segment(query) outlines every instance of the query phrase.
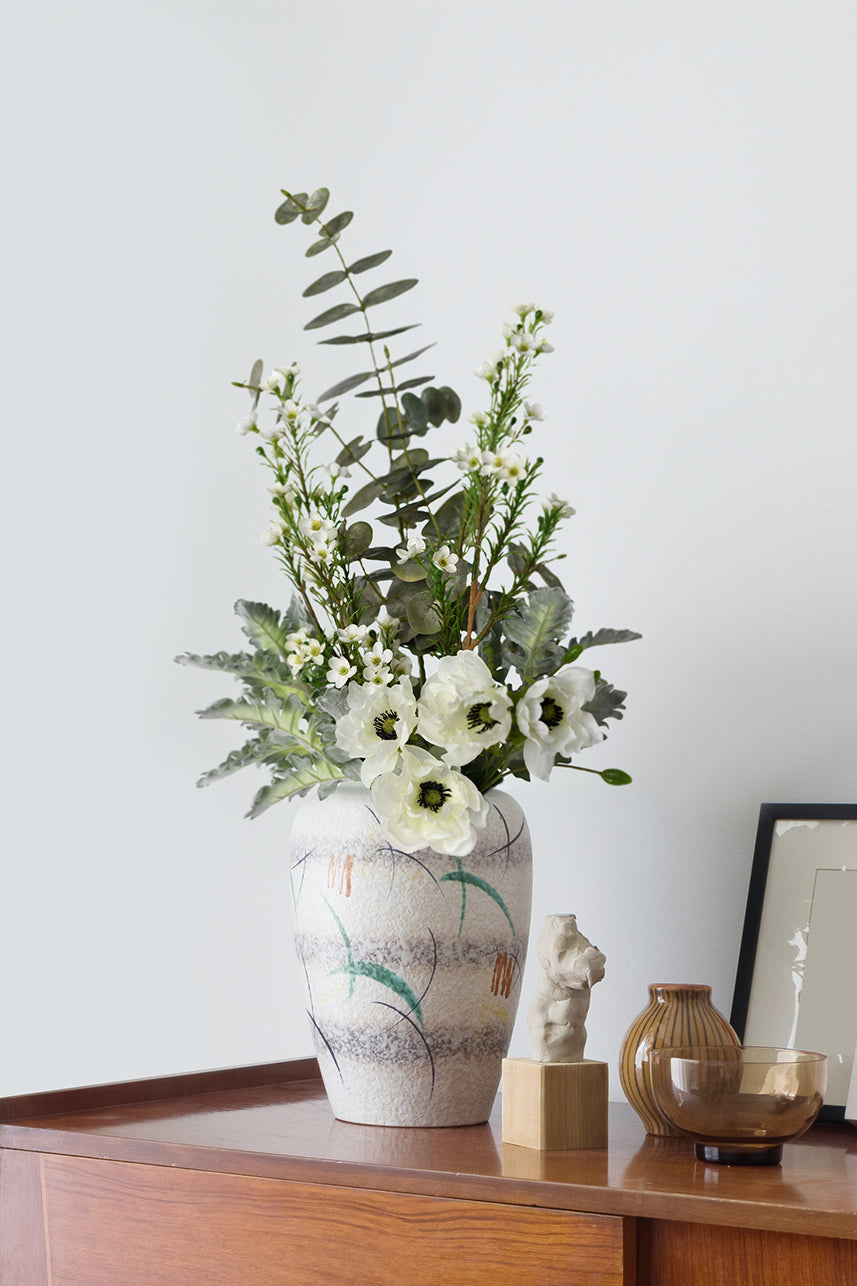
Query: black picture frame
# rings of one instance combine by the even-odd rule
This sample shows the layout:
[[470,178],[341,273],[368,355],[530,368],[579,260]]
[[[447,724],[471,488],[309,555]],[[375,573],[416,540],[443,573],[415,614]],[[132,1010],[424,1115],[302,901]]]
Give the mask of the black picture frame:
[[[831,896],[818,890],[831,888],[837,901],[842,888],[848,895],[837,914],[846,914],[857,893],[857,804],[762,803],[760,810],[730,1020],[743,1044],[806,1048],[797,1038],[808,1029],[816,1037],[813,1048],[828,1055],[828,1091],[821,1114],[823,1120],[843,1120],[857,1037],[857,967],[851,975],[857,956],[857,920],[851,933],[835,944],[825,943],[821,907],[827,905]],[[837,988],[831,989],[831,1013],[817,1004],[824,988],[806,986],[811,940],[814,960],[830,961],[833,947],[840,948],[845,978],[837,976]],[[854,1003],[836,1006],[836,989],[849,984]],[[809,927],[816,907],[819,927],[813,940]],[[794,925],[794,937],[783,938],[782,924]],[[810,981],[823,977],[821,964],[815,966]]]

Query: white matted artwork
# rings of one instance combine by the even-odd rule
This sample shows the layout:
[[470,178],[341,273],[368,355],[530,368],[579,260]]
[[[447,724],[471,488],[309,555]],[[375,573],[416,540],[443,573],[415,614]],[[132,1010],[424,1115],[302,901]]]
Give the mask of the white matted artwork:
[[746,1045],[769,1045],[814,1050],[828,1055],[828,1086],[823,1113],[829,1120],[844,1117],[857,1043],[857,805],[762,804],[731,1018],[738,1035]]

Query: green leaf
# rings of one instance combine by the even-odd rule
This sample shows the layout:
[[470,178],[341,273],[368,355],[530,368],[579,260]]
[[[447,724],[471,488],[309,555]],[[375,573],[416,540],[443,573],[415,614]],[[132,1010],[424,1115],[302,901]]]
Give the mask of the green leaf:
[[513,647],[504,649],[504,660],[517,668],[525,682],[531,682],[542,675],[553,672],[561,661],[564,652],[555,641],[566,629],[572,615],[573,604],[563,591],[554,587],[533,590],[503,621],[503,633]]
[[410,432],[422,434],[428,427],[428,410],[422,399],[411,393],[404,393],[401,400],[403,409],[406,414]]
[[442,386],[438,391],[444,396],[446,403],[446,419],[451,423],[456,423],[460,417],[461,411],[461,403],[460,399],[453,389],[448,386]]
[[418,283],[418,279],[403,279],[374,289],[366,294],[363,299],[363,305],[365,309],[400,296],[414,287]]
[[175,663],[182,665],[189,665],[208,670],[232,674],[236,677],[243,677],[245,671],[254,671],[254,661],[252,656],[248,653],[229,654],[222,651],[215,654],[205,655],[200,655],[189,653],[180,654],[174,658]]
[[599,630],[595,633],[590,632],[578,639],[569,640],[568,648],[578,648],[582,651],[591,647],[631,641],[642,638],[641,634],[632,630],[604,628]]
[[373,479],[362,487],[352,496],[342,510],[342,517],[348,517],[369,505],[379,498],[383,490],[383,480]]
[[336,458],[336,463],[342,466],[348,466],[359,461],[372,449],[373,443],[368,441],[363,441],[363,435],[359,435],[343,446]]
[[324,237],[312,244],[305,252],[305,257],[314,257],[334,246],[338,240],[338,235],[330,238]]
[[446,415],[446,401],[438,388],[430,387],[422,390],[421,397],[426,407],[428,418],[433,427],[440,427]]
[[302,292],[302,297],[310,297],[324,292],[336,286],[346,279],[347,273],[343,270],[337,270],[326,273],[315,281]]
[[403,563],[396,562],[392,568],[395,577],[403,581],[411,583],[420,581],[426,579],[426,570],[415,560],[408,560]]
[[261,788],[257,793],[246,816],[252,820],[274,804],[294,795],[304,795],[313,787],[321,783],[338,781],[345,775],[332,764],[319,756],[302,760],[293,768],[286,772],[278,772],[272,783]]
[[605,726],[608,719],[622,720],[625,707],[624,703],[628,693],[617,689],[603,679],[599,678],[596,684],[595,696],[581,708],[593,715],[599,725]]
[[258,737],[248,742],[241,748],[230,752],[222,763],[217,767],[202,774],[197,782],[197,787],[205,787],[238,771],[247,766],[258,765],[279,757],[283,754],[283,748]]
[[381,332],[370,332],[354,336],[339,336],[321,340],[318,344],[341,345],[364,343],[380,341],[403,333],[411,329],[418,328],[420,322]]
[[348,272],[352,274],[358,274],[375,267],[386,261],[392,254],[392,250],[385,250],[362,258],[356,261],[348,267]]
[[328,203],[330,194],[327,188],[322,187],[316,190],[308,199],[306,203],[307,208],[301,216],[302,220],[305,224],[309,224],[318,219]]
[[286,635],[291,632],[276,611],[265,604],[238,600],[234,609],[243,622],[242,629],[245,634],[258,649],[280,657],[287,656]]
[[534,570],[549,587],[563,589],[562,581],[551,569],[544,564],[539,563],[535,566]]
[[336,236],[350,224],[354,216],[352,211],[344,211],[326,222],[322,227],[323,235],[329,238]]
[[357,374],[343,380],[328,389],[318,397],[317,401],[320,403],[342,395],[357,387],[375,374],[374,370]]
[[371,525],[363,521],[359,521],[346,529],[342,546],[342,553],[345,561],[352,561],[361,557],[371,544],[373,533]]
[[[462,491],[458,491],[447,500],[446,500],[434,516],[437,527],[442,535],[448,537],[458,535],[460,528],[462,511],[465,503],[465,498]],[[437,534],[432,524],[432,526],[433,539]]]
[[275,210],[275,223],[284,225],[292,222],[302,215],[304,202],[308,199],[306,193],[298,194],[295,199],[285,193],[287,199]]
[[342,303],[335,306],[318,315],[305,325],[303,329],[308,330],[320,328],[340,320],[361,310],[356,303]]
[[428,383],[434,376],[430,376],[414,378],[399,384],[397,388],[388,387],[356,394],[356,397],[363,398],[377,396],[388,396],[393,397],[399,392]]
[[435,601],[433,594],[428,590],[417,591],[407,602],[407,618],[410,625],[417,633],[429,635],[438,633],[442,627],[442,618]]
[[616,769],[605,769],[600,774],[601,778],[608,784],[616,786],[626,785],[632,782],[631,776],[622,770]]

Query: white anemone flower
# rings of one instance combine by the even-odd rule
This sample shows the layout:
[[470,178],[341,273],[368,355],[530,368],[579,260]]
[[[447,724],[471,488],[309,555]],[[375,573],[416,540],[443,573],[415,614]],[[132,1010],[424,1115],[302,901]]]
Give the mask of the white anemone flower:
[[336,744],[352,757],[362,758],[361,779],[367,788],[379,774],[392,773],[416,723],[416,703],[412,685],[408,679],[402,679],[396,685],[350,683],[347,691],[348,711],[336,721]]
[[595,679],[593,671],[567,664],[553,675],[537,680],[519,701],[516,708],[516,721],[525,738],[524,762],[531,775],[547,781],[557,755],[566,756],[602,741],[604,736],[593,715],[582,708],[595,694]]
[[399,771],[383,773],[376,777],[370,789],[373,804],[381,820],[383,832],[394,846],[405,852],[411,853],[428,846],[444,854],[460,857],[471,852],[477,840],[477,831],[485,826],[490,806],[472,782],[458,771],[445,765],[424,749],[406,747],[401,751]]
[[444,749],[442,760],[446,765],[461,766],[476,758],[484,748],[506,740],[511,728],[511,700],[504,686],[496,684],[486,663],[473,650],[461,650],[454,656],[445,656],[439,660],[436,671],[425,682],[418,704],[418,725],[420,735],[433,744]]

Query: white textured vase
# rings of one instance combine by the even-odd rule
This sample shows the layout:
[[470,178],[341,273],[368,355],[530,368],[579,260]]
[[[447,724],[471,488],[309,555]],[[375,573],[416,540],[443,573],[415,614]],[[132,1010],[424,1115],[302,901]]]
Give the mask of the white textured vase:
[[426,848],[410,855],[394,849],[383,837],[366,788],[346,782],[325,800],[307,800],[298,810],[292,828],[291,876],[296,944],[320,1069],[334,1114],[343,1121],[392,1126],[452,1126],[483,1122],[491,1111],[516,1014],[527,945],[531,903],[531,845],[526,821],[518,802],[501,790],[489,791],[490,815],[473,851],[461,859]]

